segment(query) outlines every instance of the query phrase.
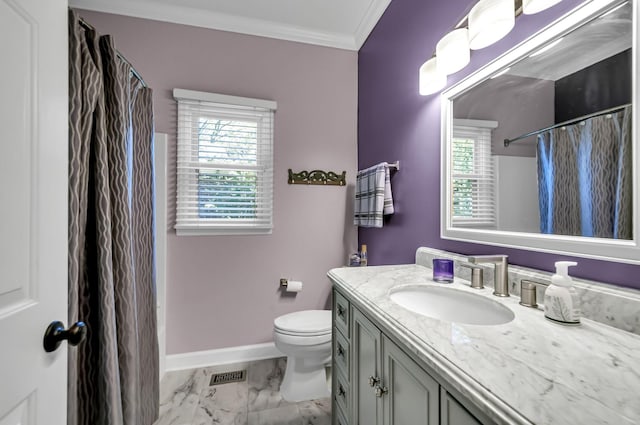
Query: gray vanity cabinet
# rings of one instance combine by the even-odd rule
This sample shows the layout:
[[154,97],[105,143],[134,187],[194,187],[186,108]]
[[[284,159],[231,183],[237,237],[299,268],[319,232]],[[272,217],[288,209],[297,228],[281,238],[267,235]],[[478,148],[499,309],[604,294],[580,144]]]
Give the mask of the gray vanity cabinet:
[[353,367],[352,384],[352,414],[353,424],[366,425],[437,425],[439,417],[438,410],[439,384],[423,370],[394,343],[380,332],[381,331],[356,308],[352,308],[352,363]]
[[381,349],[382,335],[376,326],[372,323],[358,310],[354,308],[352,312],[352,363],[353,367],[352,384],[352,395],[353,399],[352,414],[353,424],[363,424],[373,425],[382,424],[382,405],[376,395],[376,390],[381,385],[382,367]]
[[436,381],[403,352],[400,348],[387,338],[383,336],[383,378],[389,390],[382,398],[384,419],[383,424],[388,425],[437,425],[439,420],[439,409],[438,400],[440,386]]
[[454,398],[443,388],[441,390],[441,404],[440,408],[441,418],[441,425],[481,425],[481,423],[470,413]]
[[333,362],[333,425],[466,425],[491,424],[485,417],[481,422],[472,414],[399,346],[382,332],[374,322],[338,291],[334,289],[333,296],[334,317]]
[[350,316],[350,302],[338,292],[334,290],[332,311],[333,319],[332,346],[332,425],[350,425],[351,401],[350,381],[351,369]]

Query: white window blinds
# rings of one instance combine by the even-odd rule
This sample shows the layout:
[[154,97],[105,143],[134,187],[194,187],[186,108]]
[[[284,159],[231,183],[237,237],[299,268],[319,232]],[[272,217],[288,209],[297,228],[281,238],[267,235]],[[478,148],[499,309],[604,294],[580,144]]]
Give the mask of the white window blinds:
[[174,96],[178,103],[177,201],[176,228],[177,234],[254,234],[271,232],[273,219],[273,137],[275,102],[262,100],[175,89]]
[[455,120],[453,128],[453,135],[451,147],[451,169],[452,193],[451,224],[459,226],[469,225],[496,228],[495,197],[494,164],[491,154],[491,126],[496,126],[491,122],[484,123],[477,120]]

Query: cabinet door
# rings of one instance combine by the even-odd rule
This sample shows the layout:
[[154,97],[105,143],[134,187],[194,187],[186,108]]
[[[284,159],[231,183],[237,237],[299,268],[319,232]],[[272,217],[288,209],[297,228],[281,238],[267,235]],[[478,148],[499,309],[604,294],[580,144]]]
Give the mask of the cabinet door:
[[454,398],[446,390],[442,389],[441,392],[441,425],[481,425],[481,423]]
[[383,337],[383,375],[386,381],[381,384],[388,390],[382,394],[384,421],[384,425],[437,425],[439,420],[439,384],[410,358],[388,338]]
[[375,390],[370,384],[370,379],[376,380],[381,378],[381,334],[377,327],[366,318],[357,309],[352,308],[352,343],[351,347],[352,355],[352,367],[351,389],[353,397],[352,408],[353,425],[376,425],[382,423],[382,406],[375,394]]

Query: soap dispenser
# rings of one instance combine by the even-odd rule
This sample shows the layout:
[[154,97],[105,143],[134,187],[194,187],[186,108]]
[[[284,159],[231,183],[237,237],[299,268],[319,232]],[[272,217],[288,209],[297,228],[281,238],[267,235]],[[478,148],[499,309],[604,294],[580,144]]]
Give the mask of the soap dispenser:
[[555,262],[556,272],[551,279],[551,284],[546,288],[544,299],[544,305],[545,317],[557,323],[575,325],[579,324],[581,312],[579,306],[579,302],[573,283],[572,279],[568,274],[568,267],[577,265],[577,262],[565,261]]

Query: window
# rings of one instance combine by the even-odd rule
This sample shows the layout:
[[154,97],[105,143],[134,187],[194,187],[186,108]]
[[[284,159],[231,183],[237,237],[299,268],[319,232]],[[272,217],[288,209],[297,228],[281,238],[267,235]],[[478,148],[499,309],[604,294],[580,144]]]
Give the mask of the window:
[[275,102],[193,91],[174,89],[174,97],[178,103],[177,211],[175,227],[178,235],[215,234],[249,234],[270,233],[272,228],[273,170],[273,134]]
[[494,183],[494,171],[493,160],[491,156],[491,129],[497,126],[497,122],[476,120],[454,120],[451,150],[451,169],[452,193],[451,224],[458,226],[472,225],[494,228],[496,224]]

